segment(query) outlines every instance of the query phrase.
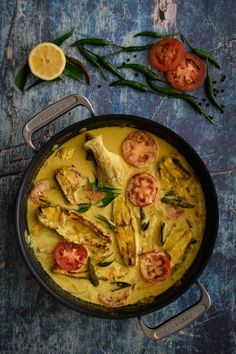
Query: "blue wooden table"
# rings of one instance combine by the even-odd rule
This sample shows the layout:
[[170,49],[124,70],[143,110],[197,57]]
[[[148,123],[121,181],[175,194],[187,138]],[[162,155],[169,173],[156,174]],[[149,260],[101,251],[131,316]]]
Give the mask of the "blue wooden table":
[[[236,92],[235,88],[236,70],[236,13],[234,0],[166,0],[124,1],[92,0],[1,0],[0,5],[0,29],[1,33],[0,50],[1,71],[0,92],[0,117],[1,121],[0,142],[0,214],[1,218],[0,249],[0,353],[132,353],[221,353],[228,354],[236,351],[235,314],[235,230],[236,208],[235,193],[236,177]],[[218,193],[220,213],[220,225],[217,243],[209,263],[200,278],[210,293],[212,305],[207,314],[188,328],[161,342],[152,342],[143,335],[135,319],[116,321],[98,319],[79,314],[59,304],[39,287],[24,264],[18,249],[14,227],[14,213],[16,194],[22,175],[34,154],[23,143],[22,128],[29,118],[49,104],[72,93],[82,94],[89,98],[98,114],[123,113],[143,116],[162,123],[179,134],[194,147],[210,170]],[[222,71],[212,68],[213,77],[220,92],[220,101],[225,107],[225,114],[206,106],[215,118],[215,124],[211,125],[191,108],[183,102],[141,93],[127,88],[110,88],[108,82],[103,81],[94,68],[89,66],[94,83],[89,87],[67,78],[63,81],[36,87],[22,94],[14,85],[14,77],[26,59],[28,51],[39,42],[50,40],[75,26],[75,33],[71,40],[88,36],[101,37],[126,45],[147,43],[147,39],[141,38],[134,40],[133,35],[139,31],[152,30],[167,32],[180,31],[187,34],[194,44],[207,50],[222,63]],[[157,313],[146,316],[145,321],[151,325],[157,324],[196,301],[198,294],[194,285],[184,296]],[[82,108],[78,108],[36,134],[37,144],[42,144],[58,131],[69,124],[88,117],[88,112]],[[123,54],[113,59],[116,64],[129,60],[147,64],[146,55],[143,51],[133,58],[134,53]],[[127,78],[133,78],[133,73],[126,71]],[[221,82],[222,75],[226,75],[226,80]],[[203,95],[200,88],[197,96]]]

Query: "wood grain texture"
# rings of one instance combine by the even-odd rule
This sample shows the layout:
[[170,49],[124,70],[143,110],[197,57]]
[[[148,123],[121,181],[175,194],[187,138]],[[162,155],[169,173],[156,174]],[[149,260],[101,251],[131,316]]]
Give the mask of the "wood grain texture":
[[[200,353],[231,354],[235,352],[236,343],[235,322],[235,239],[236,203],[235,196],[236,174],[236,92],[235,88],[236,74],[236,16],[234,0],[204,0],[192,1],[186,0],[166,1],[176,5],[176,19],[169,29],[186,33],[195,44],[208,50],[223,64],[223,74],[212,69],[218,88],[223,91],[220,96],[226,108],[223,115],[214,110],[215,125],[211,126],[183,102],[144,94],[124,88],[111,88],[92,67],[93,84],[91,88],[67,78],[62,82],[39,86],[23,94],[14,87],[14,77],[27,56],[29,49],[39,42],[51,39],[75,26],[76,31],[73,39],[86,36],[103,37],[121,44],[132,45],[134,33],[146,30],[163,30],[159,17],[158,27],[153,24],[157,4],[155,0],[136,1],[130,0],[117,1],[97,0],[1,0],[0,5],[0,29],[1,33],[0,50],[0,108],[1,112],[0,149],[0,228],[0,353],[84,353],[88,354],[135,353],[185,354]],[[88,317],[67,309],[45,293],[34,280],[22,260],[17,245],[14,227],[14,216],[15,200],[21,177],[33,154],[24,144],[21,132],[24,124],[36,113],[49,104],[72,93],[84,94],[92,103],[97,113],[122,113],[140,115],[162,123],[177,132],[193,146],[205,162],[212,174],[218,194],[220,211],[220,227],[217,243],[210,261],[200,279],[208,290],[212,299],[212,306],[207,314],[188,328],[159,343],[148,340],[142,333],[135,319],[116,321],[104,320]],[[152,325],[159,323],[193,303],[198,298],[194,286],[179,299],[161,311],[147,316],[145,320]],[[77,108],[37,134],[34,138],[40,146],[56,132],[71,123],[88,117],[88,112],[82,108]],[[132,54],[127,53],[113,59],[116,64],[128,60],[145,63],[145,53],[139,53],[135,59]],[[145,38],[136,38],[136,44],[144,44]],[[223,84],[219,80],[224,73],[227,78]],[[132,73],[127,71],[127,78],[133,78]]]

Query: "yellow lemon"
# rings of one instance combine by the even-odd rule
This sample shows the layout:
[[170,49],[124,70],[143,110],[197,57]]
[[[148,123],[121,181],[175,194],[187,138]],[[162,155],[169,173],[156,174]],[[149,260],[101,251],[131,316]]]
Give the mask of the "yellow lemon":
[[44,42],[39,44],[31,50],[28,58],[28,62],[31,72],[37,77],[43,80],[53,80],[61,75],[65,67],[66,63],[66,59],[64,53],[60,47],[52,43],[48,42]]

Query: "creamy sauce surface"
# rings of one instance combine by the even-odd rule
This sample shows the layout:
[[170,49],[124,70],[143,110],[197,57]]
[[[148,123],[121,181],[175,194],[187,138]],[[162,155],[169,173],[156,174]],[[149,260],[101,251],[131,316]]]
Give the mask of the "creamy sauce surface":
[[[57,243],[64,239],[56,231],[43,225],[38,218],[40,207],[45,204],[58,205],[67,209],[76,209],[77,205],[72,204],[67,201],[55,178],[55,174],[58,168],[72,165],[84,176],[88,177],[90,181],[94,181],[94,176],[98,173],[94,162],[86,159],[87,155],[84,146],[87,132],[84,132],[71,139],[55,150],[42,166],[34,182],[35,183],[43,179],[48,179],[51,187],[46,196],[46,201],[35,203],[28,197],[28,212],[27,216],[29,234],[27,238],[43,268],[58,285],[71,294],[85,301],[100,304],[99,294],[109,294],[113,297],[121,297],[125,294],[129,295],[124,305],[133,304],[137,302],[151,302],[157,295],[162,293],[180,280],[195,258],[201,244],[205,226],[205,204],[203,192],[198,179],[193,170],[180,153],[172,146],[165,141],[153,135],[158,147],[158,154],[156,159],[148,166],[141,168],[136,168],[129,165],[124,161],[125,167],[125,183],[120,187],[121,193],[125,195],[127,182],[132,175],[143,172],[149,173],[157,179],[159,187],[158,193],[153,204],[144,208],[145,218],[149,222],[147,230],[141,232],[140,208],[127,201],[128,206],[132,212],[135,231],[138,236],[138,249],[137,264],[133,266],[126,266],[121,256],[114,231],[108,230],[96,219],[96,215],[102,215],[112,222],[112,203],[102,209],[94,205],[86,212],[81,214],[97,223],[112,238],[112,246],[107,250],[87,247],[89,254],[93,260],[99,281],[99,285],[95,287],[91,283],[88,278],[82,279],[63,274],[58,274],[53,271],[55,263],[53,251]],[[171,258],[171,274],[166,280],[155,283],[148,282],[140,275],[140,258],[145,252],[164,250]],[[104,146],[110,151],[122,157],[121,150],[122,143],[129,133],[136,131],[136,129],[127,127],[107,127],[88,131],[94,136],[102,135]],[[191,175],[187,178],[170,177],[167,162],[164,167],[162,162],[175,156]],[[162,202],[162,198],[174,198],[176,195],[188,203],[195,206],[191,208],[177,208],[177,214],[183,212],[180,216],[176,217],[176,208]],[[115,281],[131,283],[132,287],[116,290]],[[113,261],[108,267],[95,266],[106,257],[106,261]],[[160,239],[161,227],[164,223],[165,241],[163,245]],[[104,280],[103,272],[110,279]]]

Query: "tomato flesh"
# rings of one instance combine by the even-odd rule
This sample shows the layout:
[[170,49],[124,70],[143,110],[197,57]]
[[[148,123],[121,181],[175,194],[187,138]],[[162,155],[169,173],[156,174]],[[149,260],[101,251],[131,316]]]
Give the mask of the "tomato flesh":
[[127,138],[123,141],[122,146],[122,154],[127,163],[132,166],[137,168],[145,166],[153,162],[157,155],[157,145],[155,139],[149,134],[143,131],[136,131],[129,134]]
[[173,70],[167,71],[167,79],[171,85],[173,87],[179,90],[184,91],[190,91],[195,89],[200,86],[203,82],[205,78],[206,71],[204,63],[195,55],[191,53],[185,53],[184,59],[178,66],[178,67]]
[[88,253],[86,248],[84,246],[73,243],[62,241],[57,244],[54,250],[54,257],[56,262],[59,267],[67,271],[75,271],[79,269],[82,265],[86,263],[88,257]]
[[147,173],[138,173],[140,174],[133,175],[129,180],[127,186],[126,193],[129,200],[132,204],[136,206],[143,207],[150,205],[153,203],[156,197],[158,189],[158,184],[156,179],[151,175]]
[[174,38],[167,38],[162,40],[161,40],[155,45],[150,49],[149,56],[150,61],[153,66],[158,70],[162,72],[166,72],[175,69],[180,63],[183,60],[184,56],[184,45],[178,40]]
[[142,257],[140,263],[140,270],[141,274],[144,279],[145,280],[151,283],[155,283],[163,281],[169,277],[171,273],[171,259],[169,255],[165,252],[163,251],[154,251],[146,253]]

